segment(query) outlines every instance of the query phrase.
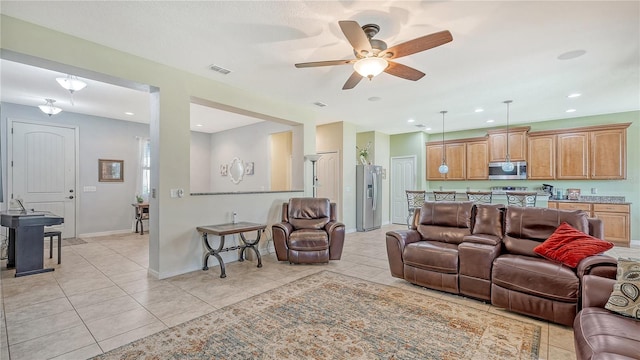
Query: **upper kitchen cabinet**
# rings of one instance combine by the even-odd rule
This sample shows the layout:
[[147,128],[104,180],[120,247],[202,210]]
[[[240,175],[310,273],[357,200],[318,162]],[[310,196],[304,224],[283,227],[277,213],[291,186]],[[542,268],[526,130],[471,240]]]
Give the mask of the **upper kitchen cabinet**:
[[591,157],[590,161],[591,179],[626,179],[626,127],[612,129],[593,131],[590,137]]
[[[527,156],[527,134],[531,127],[515,127],[509,129],[508,136],[509,134],[509,154],[512,161],[526,161]],[[505,161],[507,152],[507,133],[506,129],[501,129],[499,130],[488,130],[489,162]]]
[[570,131],[566,130],[557,134],[557,152],[556,179],[597,179],[601,180],[626,179],[626,130],[630,124],[626,123],[617,124],[587,127]]
[[488,142],[486,138],[481,139],[483,140],[472,141],[468,141],[466,145],[466,178],[470,180],[484,180],[488,179]]
[[588,179],[589,175],[589,132],[568,132],[557,135],[557,179]]
[[556,161],[556,134],[538,134],[530,133],[528,137],[528,156],[527,167],[528,179],[535,180],[540,180],[555,179]]
[[438,170],[439,167],[442,163],[442,143],[432,143],[426,145],[426,156],[427,162],[426,166],[427,172],[427,180],[466,180],[466,143],[463,141],[448,141],[445,143],[446,163],[449,169],[448,174],[440,174]]

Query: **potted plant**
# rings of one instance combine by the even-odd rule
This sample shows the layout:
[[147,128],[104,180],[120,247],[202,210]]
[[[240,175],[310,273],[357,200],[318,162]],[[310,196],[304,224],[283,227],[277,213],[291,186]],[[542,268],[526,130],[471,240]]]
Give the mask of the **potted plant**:
[[142,203],[144,202],[144,198],[140,195],[136,195],[136,199],[137,203],[141,204]]

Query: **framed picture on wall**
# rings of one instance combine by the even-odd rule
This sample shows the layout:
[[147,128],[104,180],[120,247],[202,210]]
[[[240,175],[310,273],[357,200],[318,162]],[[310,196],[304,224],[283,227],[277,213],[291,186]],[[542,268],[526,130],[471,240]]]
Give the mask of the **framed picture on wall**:
[[124,160],[119,160],[99,159],[99,167],[98,171],[99,175],[99,182],[124,182]]

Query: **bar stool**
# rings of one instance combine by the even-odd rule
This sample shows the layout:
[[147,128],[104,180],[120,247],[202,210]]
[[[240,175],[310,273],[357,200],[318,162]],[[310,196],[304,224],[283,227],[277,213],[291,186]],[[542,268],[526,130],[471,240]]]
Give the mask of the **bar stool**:
[[466,192],[468,200],[473,202],[476,204],[491,204],[492,202],[492,192],[473,192],[469,191],[467,192]]
[[536,207],[537,192],[506,192],[507,202],[508,205],[511,205],[525,207]]
[[58,242],[58,264],[62,263],[61,262],[61,231],[48,231],[44,233],[44,238],[45,238],[49,237],[50,243],[50,258],[52,258],[53,254],[53,239],[56,235],[57,236]]
[[435,201],[455,201],[456,193],[455,191],[433,191]]
[[407,225],[410,230],[413,222],[411,220],[414,215],[416,210],[421,208],[425,201],[426,197],[426,191],[422,191],[418,190],[419,191],[406,190],[407,201],[408,203],[408,208]]

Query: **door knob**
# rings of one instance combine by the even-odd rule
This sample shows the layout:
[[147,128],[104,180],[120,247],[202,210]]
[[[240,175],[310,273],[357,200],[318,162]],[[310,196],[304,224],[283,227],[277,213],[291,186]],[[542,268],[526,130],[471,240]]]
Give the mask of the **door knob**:
[[75,197],[72,195],[68,197],[68,199],[72,199]]

